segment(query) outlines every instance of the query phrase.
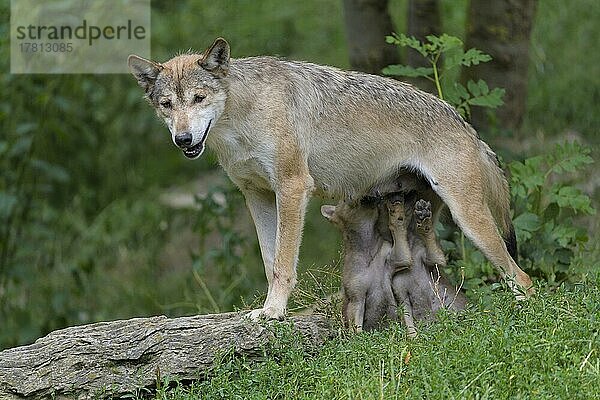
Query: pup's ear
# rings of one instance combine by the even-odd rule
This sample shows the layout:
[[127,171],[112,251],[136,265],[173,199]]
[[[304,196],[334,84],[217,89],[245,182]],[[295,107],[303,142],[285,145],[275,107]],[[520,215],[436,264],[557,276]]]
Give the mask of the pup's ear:
[[321,214],[326,218],[331,221],[335,214],[336,206],[330,205],[322,205],[321,208]]
[[159,64],[135,55],[130,55],[128,58],[128,65],[131,72],[145,92],[148,93],[154,84],[159,73],[164,67]]
[[204,54],[203,58],[198,61],[199,66],[219,77],[223,77],[227,75],[229,69],[230,51],[230,47],[227,41],[222,38],[217,38],[208,50]]

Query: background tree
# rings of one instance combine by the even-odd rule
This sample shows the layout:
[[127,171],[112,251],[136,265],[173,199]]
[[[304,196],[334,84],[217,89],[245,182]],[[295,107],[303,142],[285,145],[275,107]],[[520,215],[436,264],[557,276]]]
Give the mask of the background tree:
[[[537,0],[497,0],[491,2],[487,0],[470,0],[467,23],[466,48],[477,48],[492,56],[492,62],[482,64],[464,71],[464,81],[471,79],[475,81],[482,79],[486,81],[490,87],[502,87],[506,89],[504,100],[505,104],[496,111],[499,126],[504,128],[515,129],[519,127],[523,119],[526,109],[527,85],[527,76],[529,60],[529,48],[530,38],[536,7]],[[487,127],[489,119],[485,109],[474,109],[471,122],[479,129]]]
[[[441,33],[441,18],[439,4],[439,0],[410,0],[408,7],[408,36],[412,36],[425,43],[427,35],[434,35],[439,36]],[[408,49],[406,56],[407,64],[413,67],[429,67],[427,60],[422,57],[418,52],[412,49]],[[435,93],[435,86],[430,81],[420,78],[416,78],[411,80],[413,84],[424,90]]]
[[385,36],[394,31],[392,20],[388,12],[388,0],[343,0],[344,18],[349,46],[349,55],[351,68],[378,75],[385,66],[398,63],[400,61],[397,49],[393,46],[385,43]]

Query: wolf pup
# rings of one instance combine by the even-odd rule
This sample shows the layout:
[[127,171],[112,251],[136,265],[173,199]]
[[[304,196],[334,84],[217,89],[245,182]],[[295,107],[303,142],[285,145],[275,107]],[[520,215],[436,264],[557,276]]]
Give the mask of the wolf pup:
[[[370,201],[378,201],[382,207],[386,208],[387,212],[381,212],[379,224],[387,225],[388,230],[380,225],[379,230],[385,235],[389,232],[394,243],[390,257],[390,263],[394,266],[396,271],[413,266],[413,258],[408,239],[408,225],[415,222],[413,211],[418,214],[421,210],[412,208],[416,205],[428,204],[428,221],[437,221],[444,204],[431,188],[425,179],[417,174],[407,170],[402,169],[396,178],[385,185],[381,185],[376,188],[377,193],[369,195]],[[434,231],[430,228],[434,223],[417,225],[418,231],[413,227],[412,231],[422,236],[425,253],[425,263],[434,265],[445,266],[446,262],[445,256],[438,243]],[[422,200],[416,204],[417,197]]]
[[199,157],[207,146],[211,147],[228,175],[243,193],[256,228],[268,282],[268,292],[263,308],[251,312],[250,317],[284,318],[289,296],[296,282],[296,267],[307,202],[311,193],[340,199],[358,199],[378,184],[396,175],[399,168],[406,167],[424,176],[449,209],[454,219],[465,234],[487,257],[509,281],[518,296],[531,290],[531,279],[518,266],[509,252],[514,250],[514,233],[510,219],[508,185],[492,151],[450,105],[434,96],[392,79],[303,62],[287,61],[272,57],[230,58],[230,45],[219,37],[204,53],[179,55],[161,64],[133,55],[127,59],[130,69],[158,114],[168,126],[174,142],[190,160]]
[[[466,302],[464,295],[449,284],[439,272],[439,268],[446,265],[445,257],[437,241],[432,221],[432,203],[438,203],[435,195],[426,183],[413,174],[402,173],[395,184],[386,188],[394,192],[363,199],[357,203],[340,202],[337,206],[325,205],[321,207],[321,214],[337,226],[343,234],[344,256],[342,282],[344,291],[343,316],[347,325],[357,331],[368,330],[383,327],[390,321],[397,319],[396,311],[398,303],[403,306],[403,319],[410,337],[416,336],[415,321],[431,319],[440,308],[447,308],[453,310],[463,309]],[[410,260],[411,265],[407,266],[397,260]]]
[[[410,258],[412,265],[408,268],[394,268],[392,288],[397,304],[403,305],[403,319],[410,337],[417,336],[415,321],[432,319],[441,308],[458,311],[464,309],[467,300],[464,294],[452,286],[440,273],[439,268],[446,266],[445,256],[439,245],[433,225],[443,205],[439,198],[423,178],[408,171],[401,171],[395,182],[391,182],[390,186],[377,189],[387,194],[380,197],[387,211],[380,214],[380,220],[385,220],[393,239],[393,247],[390,253],[389,265],[383,267],[388,269],[395,264],[393,260]],[[406,251],[410,254],[408,258]]]
[[[403,319],[410,337],[417,336],[415,321],[424,320],[431,320],[440,309],[444,308],[457,311],[465,308],[466,298],[460,290],[454,287],[440,274],[439,267],[445,266],[445,258],[436,238],[432,220],[431,202],[420,198],[413,195],[407,198],[404,207],[413,212],[408,212],[406,216],[409,226],[409,246],[414,264],[411,268],[399,271],[393,275],[392,288],[397,303],[403,306]],[[397,207],[397,202],[388,200],[388,207]],[[389,225],[394,229],[393,224]]]
[[[321,210],[322,215],[339,228],[343,235],[344,257],[342,275],[343,297],[342,315],[348,327],[358,332],[371,330],[384,325],[386,321],[397,319],[396,312],[396,302],[392,287],[392,278],[394,271],[394,267],[389,261],[392,247],[391,240],[384,240],[384,236],[378,228],[381,214],[380,209],[376,204],[367,205],[358,203],[340,202],[337,206],[329,205],[322,205]],[[388,231],[387,236],[391,239]]]

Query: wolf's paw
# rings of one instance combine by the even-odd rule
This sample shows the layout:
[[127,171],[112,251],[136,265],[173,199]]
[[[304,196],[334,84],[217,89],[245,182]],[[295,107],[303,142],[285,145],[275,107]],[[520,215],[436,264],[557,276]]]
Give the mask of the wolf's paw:
[[513,292],[515,296],[516,301],[520,302],[525,301],[534,296],[536,292],[534,287],[532,286],[526,289],[518,287],[517,288],[513,288]]
[[522,301],[526,300],[535,294],[536,290],[529,276],[524,273],[525,272],[520,271],[519,275],[508,275],[503,277],[508,286],[514,294],[517,301]]
[[273,307],[269,307],[263,308],[253,310],[248,313],[247,318],[255,322],[263,320],[283,320],[285,316],[285,309],[277,309]]

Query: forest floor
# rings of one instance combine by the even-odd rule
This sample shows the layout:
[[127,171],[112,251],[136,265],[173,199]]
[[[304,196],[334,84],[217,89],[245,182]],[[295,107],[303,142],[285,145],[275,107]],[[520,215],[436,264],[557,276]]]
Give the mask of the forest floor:
[[536,296],[523,302],[515,302],[511,294],[502,289],[481,297],[462,314],[443,313],[434,324],[421,327],[417,339],[408,339],[401,324],[380,331],[350,335],[341,328],[338,336],[316,352],[310,352],[300,339],[284,328],[275,343],[266,348],[264,361],[256,362],[225,353],[211,373],[191,385],[163,384],[153,396],[157,399],[390,399],[398,398],[431,399],[596,399],[600,398],[600,274],[585,284],[550,291],[541,286]]

